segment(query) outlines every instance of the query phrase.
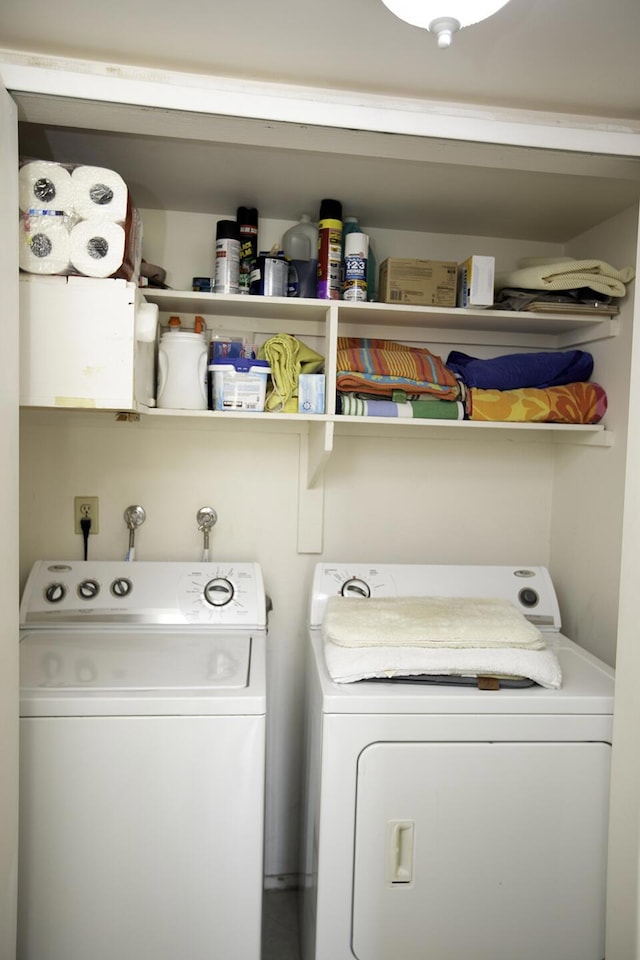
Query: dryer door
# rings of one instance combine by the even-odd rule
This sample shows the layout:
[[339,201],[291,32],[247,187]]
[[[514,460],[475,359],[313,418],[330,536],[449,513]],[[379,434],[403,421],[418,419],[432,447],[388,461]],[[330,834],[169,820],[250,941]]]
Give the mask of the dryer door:
[[358,765],[352,945],[357,960],[422,960],[427,957],[451,960],[601,960],[604,956],[604,915],[610,745],[602,743],[408,743],[374,743],[362,752]]

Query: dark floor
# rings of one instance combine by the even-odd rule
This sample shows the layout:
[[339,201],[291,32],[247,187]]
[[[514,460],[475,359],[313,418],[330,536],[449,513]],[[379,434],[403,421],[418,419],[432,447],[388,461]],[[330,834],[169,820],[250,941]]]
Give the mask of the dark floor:
[[298,890],[265,890],[263,906],[262,960],[300,960],[298,920]]

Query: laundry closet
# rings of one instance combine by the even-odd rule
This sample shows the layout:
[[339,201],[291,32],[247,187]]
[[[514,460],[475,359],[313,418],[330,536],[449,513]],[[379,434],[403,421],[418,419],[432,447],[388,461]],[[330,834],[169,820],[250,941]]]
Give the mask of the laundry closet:
[[[4,80],[18,106],[20,152],[46,159],[111,167],[124,176],[144,223],[143,257],[166,268],[170,290],[142,290],[165,322],[170,314],[202,315],[210,331],[264,339],[274,333],[294,333],[326,358],[328,387],[334,386],[337,336],[379,336],[425,346],[443,358],[453,348],[486,358],[512,352],[581,347],[594,355],[593,379],[605,388],[609,406],[602,422],[591,426],[417,421],[371,422],[337,414],[329,396],[325,415],[228,415],[163,411],[134,402],[120,410],[35,403],[23,394],[20,415],[20,583],[38,558],[81,558],[81,540],[73,530],[73,496],[94,495],[100,499],[100,532],[88,542],[94,559],[124,557],[127,537],[121,514],[128,503],[143,503],[148,519],[136,542],[139,559],[191,559],[202,545],[195,519],[198,508],[209,502],[219,516],[211,538],[211,554],[261,563],[272,606],[267,644],[268,708],[265,872],[268,886],[295,885],[297,879],[306,625],[313,567],[318,559],[371,562],[522,564],[548,566],[558,594],[564,633],[611,665],[633,639],[634,574],[638,566],[633,492],[638,480],[637,339],[633,337],[635,284],[614,316],[587,317],[392,307],[388,304],[270,304],[267,298],[247,297],[244,303],[191,293],[191,277],[211,275],[216,221],[233,215],[238,204],[254,203],[260,211],[260,247],[267,250],[305,211],[315,217],[322,196],[338,196],[370,236],[379,262],[390,256],[462,261],[472,254],[495,256],[497,269],[513,269],[521,257],[564,256],[601,259],[619,268],[637,265],[640,159],[579,149],[484,143],[404,132],[390,132],[217,114],[183,98],[178,110],[144,100],[142,86],[127,104],[114,79],[112,97],[50,96],[35,67],[29,91]],[[627,876],[621,860],[612,882]]]

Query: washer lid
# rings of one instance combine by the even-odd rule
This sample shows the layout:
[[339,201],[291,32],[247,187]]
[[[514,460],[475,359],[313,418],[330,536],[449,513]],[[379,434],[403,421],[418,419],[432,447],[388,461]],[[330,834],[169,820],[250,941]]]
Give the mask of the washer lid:
[[64,692],[97,696],[148,691],[198,692],[203,695],[248,687],[251,646],[251,635],[237,633],[203,632],[191,629],[187,632],[138,629],[134,630],[85,632],[36,630],[23,632],[20,645],[20,686],[23,699],[31,693]]

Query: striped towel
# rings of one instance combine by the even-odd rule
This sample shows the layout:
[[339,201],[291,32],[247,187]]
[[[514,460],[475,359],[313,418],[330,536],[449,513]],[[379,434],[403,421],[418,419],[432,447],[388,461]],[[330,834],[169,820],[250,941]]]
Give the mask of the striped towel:
[[337,347],[337,389],[342,392],[370,393],[379,396],[389,396],[393,388],[401,388],[411,393],[428,393],[447,400],[456,400],[459,396],[459,389],[455,376],[446,367],[441,359],[426,348],[413,348],[393,341],[363,338],[339,337]]
[[358,416],[425,419],[439,419],[460,420],[464,419],[464,403],[431,397],[425,399],[403,402],[396,402],[384,399],[366,399],[358,396],[347,394],[340,394],[341,413],[345,416]]

